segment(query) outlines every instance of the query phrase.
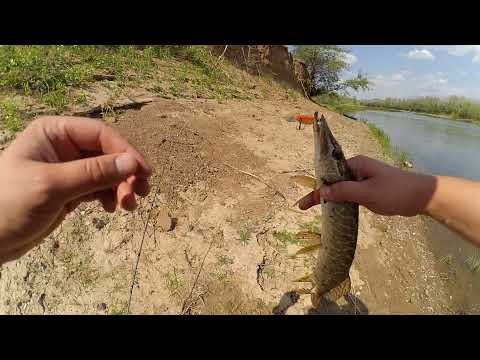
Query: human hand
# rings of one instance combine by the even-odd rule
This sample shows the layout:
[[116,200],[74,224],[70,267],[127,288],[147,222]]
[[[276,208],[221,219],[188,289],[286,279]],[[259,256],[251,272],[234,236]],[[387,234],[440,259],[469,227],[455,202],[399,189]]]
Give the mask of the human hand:
[[145,197],[149,191],[148,179],[151,174],[151,169],[141,154],[114,130],[103,123],[94,119],[59,116],[40,118],[32,122],[0,156],[0,264],[20,257],[42,241],[47,236],[61,223],[66,215],[82,202],[98,199],[106,211],[114,212],[117,205],[126,210],[133,210],[136,206],[135,194]]
[[300,209],[305,210],[320,203],[321,198],[334,202],[355,202],[380,215],[391,215],[414,216],[424,212],[435,190],[437,179],[433,176],[424,175],[406,171],[393,167],[379,161],[363,156],[357,156],[347,161],[357,181],[345,181],[336,183],[311,192],[299,201]]

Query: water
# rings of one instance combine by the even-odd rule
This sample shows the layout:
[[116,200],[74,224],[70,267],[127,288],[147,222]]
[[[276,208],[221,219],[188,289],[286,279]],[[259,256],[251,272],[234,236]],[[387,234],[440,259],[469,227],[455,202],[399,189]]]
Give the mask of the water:
[[[374,124],[386,132],[390,137],[392,146],[408,153],[414,164],[416,170],[432,174],[462,177],[480,181],[480,126],[469,123],[405,112],[364,111],[354,114],[358,119],[367,121]],[[454,270],[455,274],[451,289],[457,305],[461,310],[479,313],[480,295],[480,274],[473,274],[468,268],[465,263],[466,258],[475,252],[475,248],[440,224],[435,223],[430,230],[430,238],[433,250],[439,259],[452,256],[453,260],[449,266],[448,261],[439,266],[445,270]]]

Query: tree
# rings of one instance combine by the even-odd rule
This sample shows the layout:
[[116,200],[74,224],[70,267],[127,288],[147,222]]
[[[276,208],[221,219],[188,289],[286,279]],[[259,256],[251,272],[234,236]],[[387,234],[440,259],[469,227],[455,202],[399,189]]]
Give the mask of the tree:
[[294,51],[295,55],[304,61],[312,81],[312,85],[311,96],[342,92],[348,95],[348,89],[352,89],[356,91],[369,89],[372,84],[365,75],[360,72],[353,79],[341,80],[342,73],[350,68],[348,60],[350,50],[334,45],[298,45]]

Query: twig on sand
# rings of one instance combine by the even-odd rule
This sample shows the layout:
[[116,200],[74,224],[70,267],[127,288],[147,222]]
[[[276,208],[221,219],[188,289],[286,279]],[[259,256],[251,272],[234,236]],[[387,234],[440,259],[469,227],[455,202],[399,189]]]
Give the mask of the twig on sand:
[[[141,241],[133,274],[132,279],[130,290],[128,305],[127,310],[127,314],[131,313],[130,312],[130,309],[133,291],[135,283],[140,258],[147,229],[150,219],[151,214],[154,207],[155,201],[160,188],[159,182],[158,184],[157,182],[156,187],[156,188],[152,202],[150,204],[150,208],[148,212],[147,219],[146,219],[143,233]],[[159,179],[163,178],[163,172],[162,170],[162,174]]]
[[184,301],[182,307],[182,314],[186,314],[190,310],[192,305],[191,301],[190,301],[194,290],[198,281],[200,274],[203,269],[205,261],[216,239],[214,235],[207,250],[205,254],[200,267],[198,271],[195,279],[188,296]]
[[290,170],[282,171],[278,172],[281,174],[297,172],[305,172],[315,170],[312,168],[306,168],[304,169]]
[[282,193],[274,187],[259,177],[255,175],[245,171],[241,170],[226,163],[223,163],[224,165],[233,169],[244,174],[252,177],[261,182],[270,188],[275,191],[275,193],[281,196],[285,201],[287,200],[284,194]]

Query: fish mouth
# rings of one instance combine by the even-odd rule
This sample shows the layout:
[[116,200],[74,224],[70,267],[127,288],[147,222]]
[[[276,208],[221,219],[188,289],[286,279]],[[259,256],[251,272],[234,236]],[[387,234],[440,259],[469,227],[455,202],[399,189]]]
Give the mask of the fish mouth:
[[328,153],[329,145],[328,146],[329,140],[328,142],[329,133],[327,130],[327,126],[325,116],[324,118],[323,113],[319,119],[318,115],[318,112],[315,112],[315,119],[313,125],[314,133],[319,145],[321,155],[325,155]]

